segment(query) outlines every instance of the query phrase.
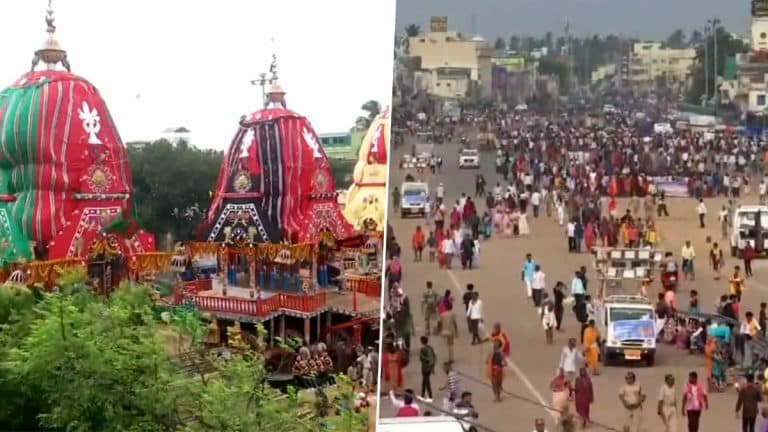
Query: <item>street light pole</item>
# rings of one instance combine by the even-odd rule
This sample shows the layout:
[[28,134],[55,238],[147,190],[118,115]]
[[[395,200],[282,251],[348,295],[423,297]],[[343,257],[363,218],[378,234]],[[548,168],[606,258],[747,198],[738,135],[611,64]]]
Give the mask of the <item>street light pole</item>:
[[709,51],[708,47],[709,43],[709,28],[708,26],[704,28],[704,96],[704,103],[706,104],[709,99],[708,93],[709,91]]
[[716,17],[711,20],[713,37],[713,58],[714,62],[713,85],[713,95],[714,101],[715,117],[717,114],[717,105],[719,100],[718,93],[718,75],[719,71],[718,56],[718,31],[719,25],[721,21]]

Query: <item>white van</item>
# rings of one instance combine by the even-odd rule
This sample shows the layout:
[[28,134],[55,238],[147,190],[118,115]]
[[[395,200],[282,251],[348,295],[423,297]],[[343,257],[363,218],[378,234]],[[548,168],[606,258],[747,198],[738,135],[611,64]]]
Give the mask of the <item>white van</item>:
[[401,193],[401,202],[400,209],[402,218],[415,215],[422,217],[426,217],[427,203],[429,199],[429,187],[427,183],[421,182],[403,182],[400,189]]
[[424,417],[413,417],[383,418],[379,419],[376,431],[379,432],[469,432],[464,427],[460,421],[453,417],[447,416],[426,416]]
[[658,327],[664,325],[656,322],[655,312],[652,303],[644,297],[629,295],[611,295],[600,301],[595,302],[596,323],[599,331],[603,337],[601,357],[604,365],[608,366],[613,360],[634,360],[638,361],[644,360],[649,367],[654,365],[656,350],[656,339]]
[[[765,237],[768,233],[768,206],[762,205],[744,205],[735,210],[731,224],[731,234],[730,241],[731,255],[739,257],[748,240],[758,252],[762,252],[766,251],[768,244],[768,238]],[[757,238],[758,232],[756,221],[758,212],[760,215],[760,232],[759,234],[762,238],[762,244],[759,243]]]

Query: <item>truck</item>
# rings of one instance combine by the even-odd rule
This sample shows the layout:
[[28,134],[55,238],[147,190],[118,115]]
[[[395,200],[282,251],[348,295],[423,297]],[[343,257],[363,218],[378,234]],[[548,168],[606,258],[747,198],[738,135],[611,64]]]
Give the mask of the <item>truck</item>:
[[747,242],[750,242],[752,246],[758,254],[764,254],[768,248],[768,206],[762,205],[744,205],[735,210],[731,221],[730,248],[731,256],[738,257],[742,257],[742,252]]
[[418,216],[425,217],[427,211],[429,196],[429,188],[427,183],[419,182],[405,182],[401,184],[401,201],[400,206],[401,218],[405,218],[409,216]]
[[656,342],[658,331],[663,327],[663,323],[657,322],[653,305],[647,298],[637,295],[612,295],[596,302],[595,313],[595,322],[602,337],[601,358],[604,365],[609,366],[612,362],[620,360],[629,361],[644,361],[649,367],[654,365],[656,350]]

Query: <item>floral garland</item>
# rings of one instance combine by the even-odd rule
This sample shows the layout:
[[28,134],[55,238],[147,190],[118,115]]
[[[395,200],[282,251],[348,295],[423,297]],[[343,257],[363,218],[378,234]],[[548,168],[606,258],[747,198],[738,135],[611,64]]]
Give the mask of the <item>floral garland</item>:
[[283,244],[263,243],[252,246],[233,247],[224,245],[220,243],[191,242],[186,245],[188,254],[192,257],[204,255],[222,255],[230,252],[246,256],[250,260],[254,259],[272,262],[277,257],[280,252],[285,250],[289,251],[293,259],[302,261],[306,260],[310,260],[317,254],[317,244],[313,242],[309,243],[291,244]]
[[146,252],[132,255],[128,263],[128,267],[130,271],[135,273],[160,272],[170,269],[170,264],[173,254],[168,252]]
[[54,279],[67,268],[84,265],[81,260],[72,258],[64,258],[45,261],[37,261],[29,263],[26,270],[29,278],[29,283],[46,283],[53,282]]

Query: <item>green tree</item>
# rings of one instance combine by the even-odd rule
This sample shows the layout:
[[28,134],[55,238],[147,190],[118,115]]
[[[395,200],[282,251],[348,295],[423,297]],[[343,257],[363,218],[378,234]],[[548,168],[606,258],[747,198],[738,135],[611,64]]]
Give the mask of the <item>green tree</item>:
[[553,57],[544,57],[539,60],[538,72],[542,75],[551,75],[557,77],[559,81],[562,90],[567,90],[569,81],[568,76],[569,72],[568,67],[567,60]]
[[415,24],[410,24],[405,27],[405,32],[408,37],[415,37],[421,34],[421,27]]
[[193,238],[196,227],[202,220],[204,208],[210,200],[210,189],[215,187],[223,156],[222,151],[200,150],[182,143],[174,145],[165,140],[159,140],[141,148],[129,150],[129,157],[134,185],[135,199],[139,220],[148,231],[158,234],[172,233],[176,239],[185,240]]
[[[696,58],[696,63],[693,69],[692,83],[686,96],[686,100],[690,103],[695,104],[700,104],[704,98],[712,98],[713,94],[713,87],[715,80],[715,60],[717,60],[717,75],[721,77],[724,71],[727,58],[733,57],[737,54],[747,52],[749,49],[748,45],[743,41],[734,37],[722,27],[718,27],[714,35],[710,34],[697,49]],[[717,55],[715,55],[715,34],[717,38]],[[707,74],[709,79],[705,84]],[[707,51],[705,56],[705,43]]]
[[685,31],[681,29],[677,29],[668,37],[665,44],[671,48],[680,49],[686,47],[686,36]]
[[[97,432],[101,431],[152,432],[275,431],[300,432],[321,431],[326,423],[337,432],[357,432],[365,421],[363,414],[353,413],[350,383],[342,380],[338,392],[339,415],[331,418],[299,416],[302,406],[295,391],[283,396],[267,384],[263,358],[257,352],[235,349],[231,360],[204,357],[210,365],[210,373],[191,374],[167,354],[153,317],[150,290],[144,286],[123,284],[108,300],[79,289],[84,283],[84,271],[65,274],[59,281],[60,292],[43,296],[34,308],[34,317],[23,323],[10,320],[4,323],[0,335],[0,408],[0,430],[17,430]],[[201,330],[201,323],[188,314],[173,321],[172,325],[178,333],[193,334]],[[29,310],[29,294],[23,291],[10,296],[0,295],[0,309],[11,303],[19,305],[17,297],[26,298],[20,305]]]
[[358,117],[355,122],[355,126],[353,129],[361,130],[365,130],[369,128],[372,122],[376,116],[380,114],[381,110],[381,104],[377,101],[373,100],[369,100],[362,105],[361,110],[366,114]]
[[702,44],[703,44],[704,40],[703,33],[699,30],[693,30],[690,35],[689,39],[688,40],[688,46],[691,47],[697,47]]

